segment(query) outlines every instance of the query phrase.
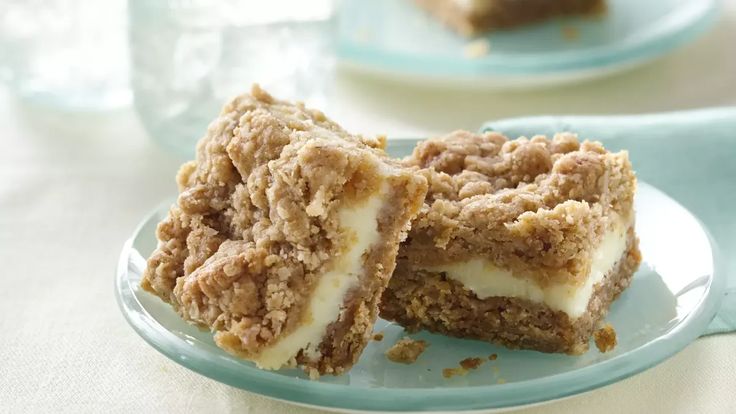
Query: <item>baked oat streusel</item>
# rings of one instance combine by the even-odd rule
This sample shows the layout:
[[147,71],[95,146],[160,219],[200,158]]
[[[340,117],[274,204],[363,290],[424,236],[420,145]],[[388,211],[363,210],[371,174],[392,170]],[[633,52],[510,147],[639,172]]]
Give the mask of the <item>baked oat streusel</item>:
[[626,152],[608,153],[600,143],[587,141],[580,143],[573,134],[559,134],[550,139],[541,136],[511,140],[495,132],[481,135],[458,131],[445,137],[427,140],[419,144],[404,164],[420,168],[430,187],[424,205],[399,253],[397,268],[381,303],[381,317],[398,322],[411,330],[423,328],[455,336],[478,338],[512,347],[577,354],[586,351],[595,324],[605,313],[613,300],[627,285],[640,260],[634,228],[633,200],[636,181]]
[[370,337],[377,314],[377,303],[394,267],[397,249],[426,193],[426,179],[385,156],[385,140],[351,135],[319,111],[275,99],[255,85],[249,94],[239,96],[226,105],[198,145],[196,160],[183,165],[177,177],[180,193],[176,203],[158,227],[159,246],[150,257],[141,285],[172,305],[184,319],[213,330],[216,344],[229,352],[255,362],[262,368],[277,369],[285,365],[301,365],[313,376],[320,374],[339,374],[355,363]]

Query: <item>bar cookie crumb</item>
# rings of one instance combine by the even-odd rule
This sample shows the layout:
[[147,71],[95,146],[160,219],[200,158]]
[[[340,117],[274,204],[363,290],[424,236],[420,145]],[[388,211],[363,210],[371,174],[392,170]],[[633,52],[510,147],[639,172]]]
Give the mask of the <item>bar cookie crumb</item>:
[[428,345],[426,341],[422,340],[414,340],[408,337],[404,337],[386,351],[385,356],[391,361],[397,363],[410,364],[414,363],[425,350]]
[[617,338],[615,330],[611,324],[607,324],[593,333],[595,344],[599,351],[603,353],[609,352],[614,349],[617,344]]
[[464,368],[460,367],[458,368],[447,368],[443,369],[442,374],[444,378],[448,379],[453,377],[454,376],[465,376],[468,372],[468,370]]
[[475,59],[483,57],[489,54],[490,50],[490,42],[486,39],[481,38],[467,43],[463,49],[463,54],[466,58],[471,59]]
[[574,41],[579,39],[580,37],[580,32],[576,27],[567,25],[569,26],[563,26],[561,29],[561,33],[563,38],[568,41]]
[[470,357],[465,359],[464,359],[459,363],[461,367],[467,370],[471,369],[475,369],[477,368],[485,362],[483,359],[476,357]]

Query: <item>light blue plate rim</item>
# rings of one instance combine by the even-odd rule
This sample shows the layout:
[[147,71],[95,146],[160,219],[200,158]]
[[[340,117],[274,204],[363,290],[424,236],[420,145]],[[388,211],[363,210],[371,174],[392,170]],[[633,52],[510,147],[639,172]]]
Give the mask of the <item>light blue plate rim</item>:
[[[273,398],[306,405],[342,410],[397,412],[454,410],[465,411],[510,408],[564,398],[595,389],[634,375],[660,363],[678,352],[702,334],[717,312],[726,282],[724,266],[718,246],[706,227],[697,217],[690,213],[707,236],[713,253],[714,274],[705,294],[695,310],[667,334],[636,349],[596,364],[576,370],[532,380],[489,386],[472,386],[461,388],[400,389],[366,388],[355,389],[345,385],[319,382],[284,376],[261,370],[244,370],[219,355],[203,355],[192,346],[182,346],[182,340],[159,324],[146,310],[135,295],[127,277],[129,260],[135,239],[145,225],[171,203],[158,207],[138,225],[132,237],[125,243],[117,266],[114,286],[117,303],[126,320],[146,342],[170,359],[196,372],[220,382]],[[416,140],[389,140],[389,151],[414,147]],[[656,191],[678,203],[656,188],[649,186]]]
[[720,5],[718,0],[692,1],[672,15],[665,21],[634,39],[625,39],[620,42],[600,47],[569,51],[563,51],[544,54],[533,53],[497,56],[492,54],[482,59],[450,59],[427,56],[409,55],[366,46],[339,38],[337,52],[341,60],[354,66],[370,68],[381,71],[412,73],[419,75],[460,77],[537,75],[605,68],[612,66],[624,66],[628,63],[652,60],[692,40],[711,26],[716,21],[719,14]]

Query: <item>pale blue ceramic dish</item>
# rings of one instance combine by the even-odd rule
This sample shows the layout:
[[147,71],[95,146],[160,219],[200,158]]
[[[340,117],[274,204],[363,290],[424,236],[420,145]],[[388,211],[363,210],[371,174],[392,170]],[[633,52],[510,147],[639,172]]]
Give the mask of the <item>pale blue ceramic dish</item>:
[[[451,32],[409,0],[343,0],[339,16],[338,55],[346,66],[357,69],[412,81],[426,81],[469,82],[475,85],[486,84],[505,87],[526,87],[544,84],[568,82],[597,77],[623,70],[654,59],[684,44],[704,31],[714,22],[718,8],[717,0],[661,0],[655,1],[609,0],[608,12],[599,18],[563,18],[512,30],[495,32],[484,36],[490,46],[488,54],[472,57],[467,55],[466,48],[470,40]],[[572,39],[564,34],[573,31],[577,35]]]
[[[230,356],[214,345],[211,335],[185,323],[164,302],[140,289],[138,285],[145,260],[156,245],[155,224],[165,215],[168,205],[162,205],[143,221],[123,248],[117,271],[115,289],[122,312],[138,334],[159,351],[178,363],[215,380],[267,396],[300,404],[336,410],[380,411],[467,411],[511,408],[563,398],[609,384],[651,367],[679,351],[703,332],[717,311],[725,286],[725,273],[715,244],[697,218],[661,191],[642,182],[636,198],[637,224],[644,260],[631,285],[614,304],[607,319],[617,330],[619,342],[614,351],[604,354],[594,348],[582,356],[553,355],[527,351],[513,351],[481,342],[449,338],[422,332],[414,336],[427,340],[431,345],[414,365],[403,365],[390,362],[383,355],[384,351],[406,333],[399,327],[380,320],[375,329],[385,333],[384,341],[370,343],[357,364],[348,374],[338,377],[327,376],[312,382],[298,370],[290,369],[273,372],[257,370],[252,364]],[[445,380],[441,369],[455,366],[464,358],[476,356],[485,358],[492,353],[499,355],[465,376]],[[415,140],[390,141],[390,152],[396,156],[409,154]]]

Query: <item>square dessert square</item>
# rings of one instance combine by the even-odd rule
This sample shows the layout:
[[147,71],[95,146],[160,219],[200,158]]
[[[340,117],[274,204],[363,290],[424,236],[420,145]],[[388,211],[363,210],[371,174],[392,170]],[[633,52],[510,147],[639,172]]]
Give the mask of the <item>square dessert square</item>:
[[600,14],[606,9],[605,0],[450,0],[414,0],[420,5],[446,24],[461,34],[469,36],[496,29],[510,28],[547,19],[558,16],[569,15]]
[[410,330],[424,329],[463,338],[474,338],[517,348],[576,354],[586,352],[591,335],[613,301],[628,285],[641,260],[634,228],[633,203],[636,179],[626,152],[610,153],[599,143],[587,141],[580,143],[573,134],[557,134],[552,140],[541,136],[511,140],[497,133],[477,134],[459,131],[446,136],[419,143],[405,164],[419,168],[430,184],[425,203],[400,250],[396,269],[381,302],[381,317],[400,323]]
[[423,201],[427,188],[426,179],[385,156],[385,138],[368,138],[349,134],[319,111],[275,99],[257,87],[227,104],[197,146],[196,160],[182,165],[177,177],[181,194],[157,229],[159,245],[149,258],[141,286],[171,304],[184,319],[213,331],[216,345],[267,370],[300,364],[312,376],[320,374],[339,374],[355,363],[370,337],[378,311],[377,304],[393,270],[398,247]]

